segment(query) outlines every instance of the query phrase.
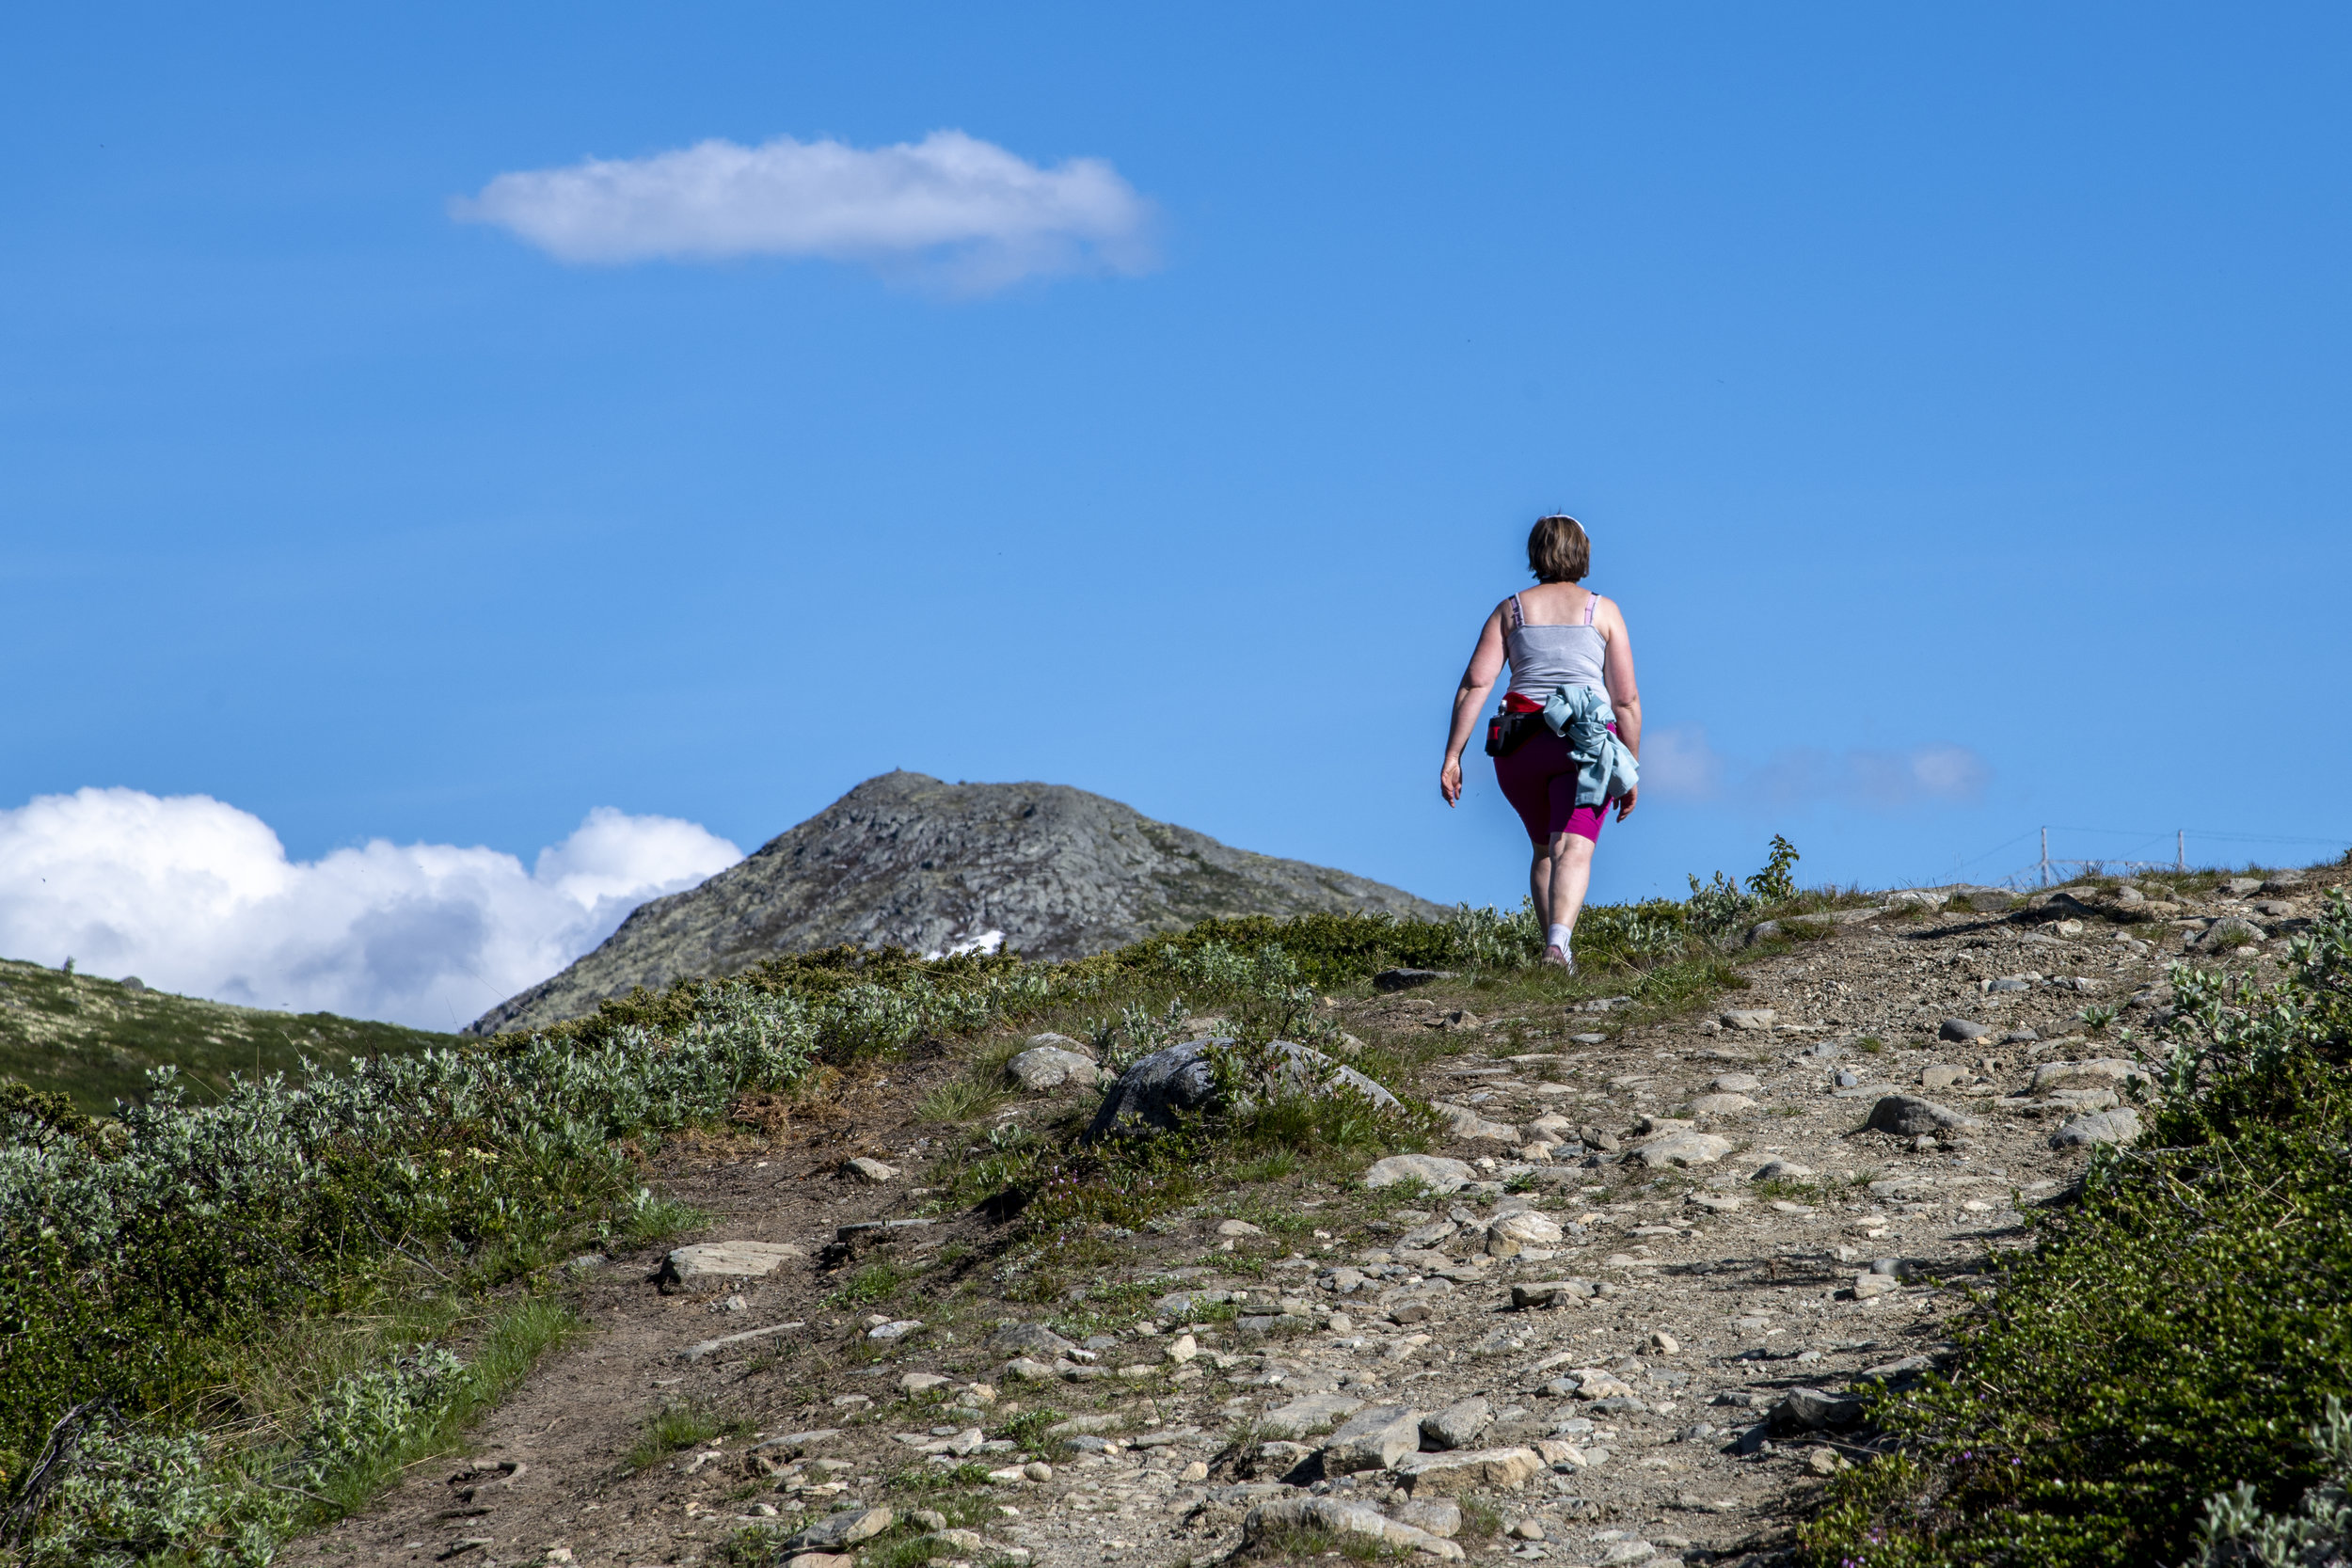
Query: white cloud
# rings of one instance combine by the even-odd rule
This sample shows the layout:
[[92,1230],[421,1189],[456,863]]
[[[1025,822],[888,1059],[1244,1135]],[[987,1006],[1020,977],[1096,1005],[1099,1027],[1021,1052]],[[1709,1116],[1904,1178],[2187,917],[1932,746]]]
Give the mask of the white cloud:
[[567,167],[501,173],[475,197],[452,202],[453,217],[502,227],[564,261],[616,263],[656,259],[709,261],[744,256],[806,257],[866,262],[982,291],[1025,277],[1076,271],[1140,272],[1152,263],[1152,207],[1104,160],[1077,157],[1048,169],[959,131],[943,129],[915,143],[864,150],[828,139],[805,143],[783,136],[754,148],[717,138],[637,160],[589,159]]
[[532,873],[516,857],[482,847],[372,842],[307,863],[290,861],[277,836],[260,818],[206,796],[161,798],[128,788],[87,788],[0,812],[0,955],[56,966],[71,955],[84,971],[114,977],[134,974],[164,990],[264,1007],[329,1011],[448,1030],[560,969],[604,939],[644,899],[693,885],[741,858],[739,848],[691,822],[596,808],[567,840],[541,851]]
[[1784,748],[1758,763],[1743,764],[1717,753],[1699,725],[1657,728],[1644,735],[1643,782],[1662,798],[1753,804],[1781,809],[1814,803],[1833,803],[1891,812],[1924,805],[1974,803],[1981,799],[1993,774],[1989,764],[1973,749],[1947,742],[1901,751],[1857,749],[1836,752],[1807,748]]
[[1710,800],[1720,794],[1724,768],[1723,759],[1712,750],[1702,728],[1692,725],[1653,727],[1645,731],[1639,767],[1641,786],[1659,797]]

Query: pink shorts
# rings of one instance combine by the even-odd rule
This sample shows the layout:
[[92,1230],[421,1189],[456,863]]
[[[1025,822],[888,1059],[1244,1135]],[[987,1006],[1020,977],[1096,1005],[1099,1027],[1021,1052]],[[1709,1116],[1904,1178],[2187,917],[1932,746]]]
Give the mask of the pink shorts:
[[[1565,739],[1539,726],[1534,734],[1507,754],[1495,758],[1497,779],[1503,795],[1520,817],[1534,846],[1541,848],[1561,833],[1575,834],[1597,844],[1609,806],[1575,806],[1579,769]],[[1617,730],[1613,721],[1608,727],[1613,734]]]

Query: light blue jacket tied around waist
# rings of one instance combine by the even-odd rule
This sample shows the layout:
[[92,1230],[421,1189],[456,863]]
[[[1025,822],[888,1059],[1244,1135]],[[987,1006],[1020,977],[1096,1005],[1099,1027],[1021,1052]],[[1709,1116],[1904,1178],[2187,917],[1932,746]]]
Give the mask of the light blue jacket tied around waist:
[[1632,753],[1606,725],[1613,721],[1614,712],[1603,690],[1588,686],[1564,686],[1553,689],[1541,712],[1548,728],[1566,740],[1571,756],[1580,764],[1574,805],[1599,807],[1610,799],[1629,794],[1638,787],[1638,764]]

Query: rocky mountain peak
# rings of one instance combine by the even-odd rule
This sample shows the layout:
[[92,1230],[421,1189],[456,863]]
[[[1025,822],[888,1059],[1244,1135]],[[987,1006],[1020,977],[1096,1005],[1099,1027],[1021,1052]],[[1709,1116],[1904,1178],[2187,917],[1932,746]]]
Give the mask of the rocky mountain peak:
[[770,957],[844,943],[936,953],[1009,946],[1037,959],[1076,958],[1217,916],[1372,910],[1428,919],[1439,907],[1395,888],[1329,868],[1238,850],[1188,829],[1153,820],[1116,800],[1068,786],[1035,783],[956,784],[903,769],[871,779],[705,884],[641,906],[607,942],[560,974],[491,1009],[468,1028],[476,1036],[535,1027],[591,1012],[599,999],[664,987],[688,974],[730,974]]

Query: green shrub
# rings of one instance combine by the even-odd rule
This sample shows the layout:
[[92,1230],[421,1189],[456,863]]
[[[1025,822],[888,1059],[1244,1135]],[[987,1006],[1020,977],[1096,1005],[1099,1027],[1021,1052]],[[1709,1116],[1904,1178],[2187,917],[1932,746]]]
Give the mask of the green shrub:
[[2340,893],[2311,933],[2294,940],[2286,980],[2265,990],[2246,978],[2173,968],[2178,1010],[2166,1030],[2165,1077],[2143,1148],[2097,1151],[2075,1201],[2040,1219],[2040,1245],[2012,1262],[2005,1284],[1961,1333],[1962,1360],[1948,1380],[1883,1401],[1877,1416],[1902,1443],[1901,1454],[1842,1476],[1804,1538],[1815,1564],[2136,1564],[2270,1560],[2227,1555],[2343,1479],[2328,1401],[2345,1392],[2352,1356],[2352,909]]

